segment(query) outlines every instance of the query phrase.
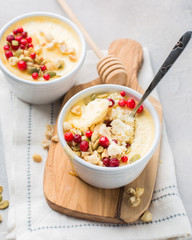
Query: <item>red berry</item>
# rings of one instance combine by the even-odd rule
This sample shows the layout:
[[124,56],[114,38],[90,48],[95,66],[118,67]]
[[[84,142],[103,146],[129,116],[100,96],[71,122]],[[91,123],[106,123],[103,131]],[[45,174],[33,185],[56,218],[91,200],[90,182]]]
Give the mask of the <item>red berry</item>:
[[18,27],[17,29],[18,33],[22,33],[23,32],[23,28],[22,27]]
[[7,44],[8,45],[4,45],[4,49],[5,51],[10,50],[10,46]]
[[88,142],[84,140],[85,141],[81,141],[80,144],[80,150],[83,151],[87,151],[89,147],[89,143]]
[[102,160],[103,164],[107,167],[109,166],[110,159],[108,157],[104,157]]
[[119,160],[116,158],[111,158],[109,162],[109,166],[112,167],[118,167],[119,165]]
[[135,100],[133,99],[128,99],[127,102],[127,107],[130,108],[134,108],[136,103],[135,104]]
[[22,32],[22,34],[21,34],[23,38],[25,38],[29,35],[28,34],[27,32]]
[[30,56],[33,60],[34,59],[36,58],[36,54],[35,53],[31,53]]
[[124,107],[126,105],[126,101],[124,99],[120,99],[122,100],[119,100],[118,104],[119,106]]
[[87,131],[86,134],[87,137],[90,138],[91,138],[91,137],[93,133],[92,131]]
[[26,37],[27,42],[30,43],[32,42],[32,38],[30,37]]
[[20,48],[23,49],[25,49],[25,45],[21,44],[20,43]]
[[20,40],[20,42],[21,44],[26,45],[27,44],[27,40],[23,38]]
[[109,98],[108,97],[109,103],[109,107],[114,107],[112,106],[116,103],[115,102],[113,99]]
[[141,113],[143,110],[143,105],[141,105],[137,111],[137,113]]
[[132,144],[126,143],[126,148],[130,147],[131,145]]
[[11,43],[11,41],[15,39],[14,35],[8,35],[6,38],[7,41]]
[[33,72],[35,73],[32,73],[32,78],[36,80],[37,79],[39,78],[39,74],[37,72]]
[[125,95],[126,95],[124,91],[121,91],[120,93],[123,98]]
[[108,148],[108,147],[110,143],[108,138],[104,136],[103,136],[101,137],[100,137],[99,141],[100,145],[104,147],[104,148]]
[[69,142],[71,142],[73,139],[73,134],[70,132],[66,132],[64,135],[65,140]]
[[13,56],[13,53],[10,51],[6,51],[5,54],[6,58],[8,59]]
[[128,157],[126,156],[122,156],[121,159],[122,162],[127,162],[128,161]]
[[27,67],[26,62],[24,61],[19,61],[17,65],[20,71],[21,70],[22,71],[26,69]]
[[118,143],[116,139],[115,139],[111,140],[116,143],[117,145]]
[[80,143],[81,141],[81,135],[79,134],[75,134],[73,137],[73,141],[76,143]]
[[12,44],[12,49],[14,50],[18,50],[19,46],[20,45],[16,46],[13,46]]
[[33,48],[34,47],[32,43],[29,43],[27,47],[30,48],[30,47]]
[[46,69],[48,68],[44,65],[43,65],[40,67],[42,71],[48,70]]
[[18,34],[18,32],[16,28],[14,31],[13,29],[13,34],[16,35]]
[[19,42],[21,41],[22,37],[23,36],[16,36],[15,39],[16,40]]
[[50,79],[50,75],[46,73],[46,74],[43,75],[43,77],[45,80],[49,80]]

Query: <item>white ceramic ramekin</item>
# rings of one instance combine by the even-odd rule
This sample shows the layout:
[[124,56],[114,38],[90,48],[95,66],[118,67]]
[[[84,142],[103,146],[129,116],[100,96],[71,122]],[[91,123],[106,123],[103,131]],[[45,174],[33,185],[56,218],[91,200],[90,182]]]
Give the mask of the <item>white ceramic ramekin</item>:
[[8,82],[11,89],[17,97],[27,102],[35,104],[44,104],[52,102],[56,100],[66,93],[75,83],[76,79],[75,76],[78,71],[82,65],[84,61],[86,52],[86,44],[83,36],[81,32],[77,26],[72,22],[66,18],[59,15],[53,13],[43,12],[32,12],[34,13],[29,13],[18,17],[12,20],[5,25],[0,31],[0,41],[4,31],[8,28],[14,23],[24,18],[35,16],[46,16],[56,18],[66,23],[74,29],[78,36],[80,40],[81,44],[81,55],[79,59],[77,64],[73,70],[64,76],[50,81],[41,82],[35,81],[31,81],[23,79],[11,73],[4,65],[0,58],[0,67],[4,74],[6,79]]
[[129,165],[114,168],[110,167],[105,167],[94,165],[86,161],[75,155],[68,145],[64,138],[63,127],[63,121],[70,110],[72,106],[80,100],[94,93],[117,92],[124,91],[130,96],[137,100],[141,99],[141,94],[127,87],[122,86],[118,85],[107,84],[103,84],[88,88],[78,93],[71,98],[64,106],[60,113],[57,126],[58,132],[59,140],[64,150],[68,156],[80,178],[91,185],[101,188],[117,188],[128,184],[137,178],[143,170],[152,156],[156,149],[158,145],[160,139],[161,131],[160,122],[156,111],[149,101],[145,99],[144,106],[150,113],[153,119],[155,128],[154,140],[150,148],[146,154],[141,158],[137,161]]

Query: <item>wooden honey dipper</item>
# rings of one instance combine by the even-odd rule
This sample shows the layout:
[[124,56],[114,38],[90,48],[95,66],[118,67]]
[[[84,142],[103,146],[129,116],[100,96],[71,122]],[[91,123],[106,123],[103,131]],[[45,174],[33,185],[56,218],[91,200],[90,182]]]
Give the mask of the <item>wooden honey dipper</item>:
[[127,73],[124,66],[122,64],[117,58],[111,55],[105,56],[103,54],[90,36],[81,24],[70,8],[64,0],[57,0],[60,5],[62,8],[73,22],[79,27],[83,34],[87,42],[100,60],[97,65],[97,70],[102,83],[108,83],[115,84],[126,85],[127,77]]

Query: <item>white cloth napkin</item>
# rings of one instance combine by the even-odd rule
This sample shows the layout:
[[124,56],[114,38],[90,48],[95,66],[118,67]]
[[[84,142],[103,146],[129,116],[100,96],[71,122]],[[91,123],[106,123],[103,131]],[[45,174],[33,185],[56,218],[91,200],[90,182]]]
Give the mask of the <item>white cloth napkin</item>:
[[[78,219],[60,214],[52,210],[46,203],[43,192],[43,175],[47,152],[41,148],[41,141],[44,137],[45,125],[49,123],[53,124],[56,119],[60,105],[59,101],[48,105],[34,106],[23,102],[18,99],[9,91],[1,73],[0,80],[0,120],[2,125],[5,155],[7,167],[11,198],[10,201],[7,239],[28,240],[52,239],[63,240],[91,240],[101,239],[120,240],[129,239],[133,240],[144,239],[165,239],[169,238],[186,239],[191,236],[191,227],[178,191],[176,181],[173,157],[168,141],[166,132],[165,125],[163,127],[161,151],[158,172],[155,188],[151,204],[149,210],[153,216],[153,220],[150,224],[139,221],[135,223],[121,225],[105,224]],[[86,60],[84,65],[77,77],[77,84],[90,81],[97,77],[96,68],[97,59],[92,51],[88,51]],[[144,89],[152,79],[153,75],[148,51],[144,48],[144,62],[139,77],[140,82]],[[35,153],[40,153],[44,159],[42,163],[34,163],[31,156]],[[157,96],[155,90],[153,95]]]

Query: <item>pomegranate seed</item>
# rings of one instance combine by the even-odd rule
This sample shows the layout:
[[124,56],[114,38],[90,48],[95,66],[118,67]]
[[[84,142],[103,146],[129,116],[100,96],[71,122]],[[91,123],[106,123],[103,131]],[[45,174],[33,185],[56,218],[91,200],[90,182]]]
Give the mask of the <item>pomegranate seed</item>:
[[26,62],[24,61],[19,61],[17,65],[20,71],[21,70],[22,71],[26,69],[27,67]]
[[106,157],[102,158],[103,165],[104,164],[107,168],[109,165],[110,159],[107,157]]
[[87,131],[86,134],[87,137],[90,138],[91,138],[91,137],[93,133],[92,131]]
[[126,105],[126,101],[124,99],[120,99],[122,100],[119,100],[118,104],[119,106],[124,107]]
[[79,134],[75,134],[73,137],[73,141],[76,143],[80,143],[81,141],[81,135]]
[[134,108],[136,103],[135,104],[135,100],[133,99],[128,99],[127,102],[127,107],[130,108]]
[[8,45],[4,45],[4,49],[5,51],[10,50],[10,46],[7,44]]
[[127,162],[128,161],[128,157],[126,156],[122,156],[121,159],[122,162]]
[[89,143],[88,142],[84,140],[85,141],[81,141],[80,144],[80,150],[83,151],[87,151],[89,147]]
[[23,38],[25,38],[29,35],[28,34],[27,32],[22,32],[22,34],[21,34]]
[[33,60],[34,59],[36,58],[36,54],[35,53],[31,53],[30,56]]
[[116,139],[115,139],[111,140],[116,143],[117,145],[118,143]]
[[18,32],[16,28],[14,31],[13,29],[13,34],[16,35],[18,34]]
[[119,160],[116,158],[111,158],[109,162],[109,166],[112,167],[118,167],[119,165]]
[[37,72],[33,72],[35,73],[32,73],[32,78],[36,80],[37,79],[39,78],[39,74]]
[[44,65],[43,65],[40,67],[42,71],[46,71],[47,69],[48,68]]
[[18,27],[17,29],[18,33],[22,33],[23,32],[23,28],[22,27]]
[[132,144],[126,143],[126,148],[130,147],[131,145]]
[[126,95],[124,91],[121,91],[120,93],[123,98],[125,95]]
[[102,147],[107,148],[108,148],[108,147],[110,143],[108,138],[104,136],[102,136],[101,138],[100,136],[99,142]]
[[6,51],[5,54],[6,58],[8,59],[13,56],[13,53],[10,51]]
[[34,47],[32,43],[29,43],[27,47],[29,48],[33,48]]
[[66,132],[64,135],[65,140],[69,142],[71,142],[73,139],[73,134],[70,132]]
[[21,44],[20,43],[20,48],[23,49],[25,49],[25,45]]
[[23,38],[20,40],[20,42],[21,44],[26,45],[27,44],[27,40]]
[[15,39],[14,35],[8,35],[6,38],[7,41],[11,43],[11,41]]
[[137,111],[137,113],[141,113],[143,110],[143,105],[141,105]]
[[109,102],[109,107],[114,107],[112,106],[116,103],[115,102],[113,99],[109,98],[108,99],[110,103]]
[[26,37],[26,39],[28,43],[32,43],[32,38],[30,37]]
[[12,44],[12,49],[14,50],[18,50],[19,46],[20,45],[16,46],[13,46]]
[[21,41],[22,37],[23,36],[16,36],[15,39],[16,40],[19,42]]
[[111,127],[111,122],[112,121],[109,120],[105,121],[106,127]]
[[50,75],[46,73],[46,74],[43,75],[43,77],[45,80],[49,80],[50,79]]

